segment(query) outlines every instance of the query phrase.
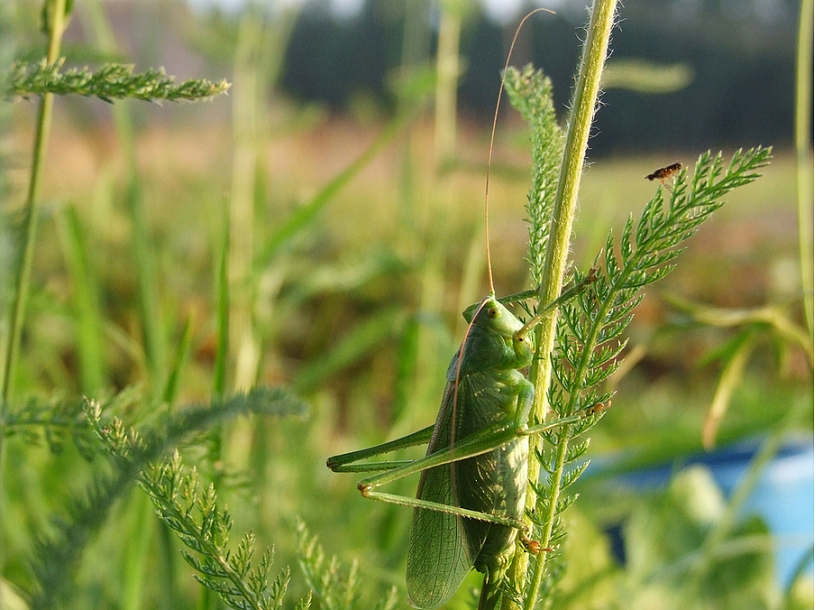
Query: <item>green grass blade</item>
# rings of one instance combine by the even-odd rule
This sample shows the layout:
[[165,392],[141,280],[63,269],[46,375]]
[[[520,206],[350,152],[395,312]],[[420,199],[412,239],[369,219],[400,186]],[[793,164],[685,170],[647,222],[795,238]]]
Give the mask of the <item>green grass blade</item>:
[[[238,27],[238,40],[233,59],[233,72],[236,85],[231,101],[231,130],[233,139],[231,183],[228,211],[228,225],[231,233],[228,258],[230,337],[229,354],[233,369],[232,384],[236,387],[251,387],[256,381],[260,350],[254,310],[257,276],[253,271],[253,259],[255,252],[255,236],[258,224],[256,198],[263,188],[262,155],[262,140],[259,136],[268,120],[268,113],[262,92],[268,88],[261,59],[263,53],[265,26],[260,14],[251,7],[243,14]],[[213,455],[213,460],[220,460],[221,456]],[[222,383],[226,380],[222,378],[215,381]]]
[[[139,310],[142,327],[142,334],[150,385],[155,391],[164,386],[166,360],[165,356],[166,350],[157,280],[155,255],[156,248],[149,236],[144,205],[143,193],[136,176],[136,170],[134,166],[125,193],[126,207],[132,225],[132,247],[135,260]],[[124,111],[114,113],[119,117],[118,124],[130,123],[131,119],[129,113]],[[118,104],[117,109],[123,107]]]
[[75,334],[77,351],[79,359],[80,391],[86,395],[92,395],[107,386],[107,372],[104,354],[103,315],[100,303],[98,280],[89,256],[91,248],[79,218],[74,207],[66,207],[57,217],[57,223],[62,241],[64,254],[71,279],[76,330]]
[[182,370],[189,359],[192,335],[192,319],[188,316],[183,327],[176,353],[172,363],[165,388],[162,395],[162,402],[168,405],[172,405],[175,401],[178,393],[178,385]]
[[154,534],[155,526],[155,515],[152,504],[149,498],[141,494],[132,498],[129,507],[129,518],[133,520],[128,533],[130,541],[128,551],[125,556],[122,598],[122,610],[138,610],[143,607],[149,547]]
[[278,228],[266,242],[256,260],[256,267],[261,268],[269,264],[279,250],[288,244],[302,231],[310,226],[317,217],[319,213],[343,187],[347,185],[410,121],[415,114],[413,110],[396,116],[369,147],[354,161],[331,181],[307,203],[300,207]]
[[228,346],[229,328],[229,281],[228,272],[230,229],[228,206],[225,205],[222,242],[221,242],[217,275],[216,295],[217,303],[217,341],[213,379],[213,392],[215,396],[223,395],[226,389],[226,381]]

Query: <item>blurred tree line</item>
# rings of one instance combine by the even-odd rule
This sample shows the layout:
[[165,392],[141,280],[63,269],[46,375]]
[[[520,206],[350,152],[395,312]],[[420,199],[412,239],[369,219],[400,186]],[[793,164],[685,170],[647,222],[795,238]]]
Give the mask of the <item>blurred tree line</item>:
[[[690,77],[675,91],[658,93],[608,86],[597,119],[597,131],[603,135],[592,142],[593,153],[691,149],[762,144],[789,147],[792,139],[795,43],[799,4],[798,0],[629,0],[622,6],[618,29],[614,32],[612,62],[637,59],[652,63],[653,75],[679,67]],[[288,47],[282,83],[285,90],[297,99],[322,102],[340,112],[362,96],[392,110],[396,103],[387,84],[400,67],[431,62],[435,49],[435,19],[429,0],[365,0],[360,11],[338,17],[325,0],[312,0],[301,10]],[[464,12],[461,43],[462,69],[459,91],[459,109],[466,116],[486,123],[492,114],[500,74],[512,34],[527,7],[499,23],[488,18],[480,4],[472,1]],[[553,79],[557,106],[565,113],[577,60],[586,6],[586,2],[566,1],[555,5],[556,15],[541,14],[522,32],[512,63],[517,66],[532,61]],[[406,48],[424,50],[407,57]],[[418,40],[406,41],[406,32]]]
[[[618,67],[638,59],[651,65],[643,79],[658,81],[679,71],[685,74],[685,81],[659,93],[629,79],[606,86],[596,122],[591,154],[647,152],[661,150],[699,150],[763,144],[785,149],[792,144],[795,55],[799,0],[626,0],[620,9],[619,26],[614,30],[608,76]],[[393,85],[396,76],[414,69],[433,71],[440,2],[462,6],[461,65],[458,105],[461,117],[488,127],[509,43],[519,21],[533,5],[519,1],[497,21],[486,14],[482,1],[502,6],[500,0],[305,0],[302,6],[292,0],[247,0],[278,25],[296,12],[294,26],[275,28],[286,50],[281,71],[273,85],[298,101],[319,103],[338,113],[366,111],[393,112],[399,104]],[[148,4],[137,1],[105,2],[105,9],[118,36],[125,40],[136,65],[164,65],[170,74],[228,78],[240,34],[240,11],[226,7],[227,0],[157,0]],[[516,67],[532,62],[553,79],[556,107],[565,116],[590,0],[548,0],[556,14],[537,14],[521,33],[512,62]],[[75,66],[87,63],[85,20],[77,19],[67,33],[66,55]],[[27,31],[35,31],[41,2],[30,0],[18,5],[21,24]],[[44,48],[29,49],[22,41],[23,58],[42,57]],[[339,13],[331,7],[359,3],[359,10]],[[99,120],[100,114],[91,105],[87,119]],[[202,108],[196,112],[214,112],[218,109]]]

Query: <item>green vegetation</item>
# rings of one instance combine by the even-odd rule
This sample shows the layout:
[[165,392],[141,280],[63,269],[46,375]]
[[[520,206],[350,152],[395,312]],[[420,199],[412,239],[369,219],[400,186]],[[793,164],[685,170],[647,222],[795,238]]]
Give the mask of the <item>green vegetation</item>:
[[[0,429],[0,608],[405,608],[404,572],[410,510],[361,499],[352,478],[327,471],[325,457],[400,436],[433,423],[445,380],[445,368],[463,336],[457,313],[486,293],[482,211],[484,168],[468,171],[488,148],[483,134],[455,125],[455,79],[429,79],[426,67],[407,62],[395,85],[401,108],[384,124],[332,120],[314,107],[269,106],[264,91],[278,81],[295,15],[284,12],[272,23],[249,9],[234,27],[234,85],[210,104],[234,104],[233,121],[154,128],[124,99],[204,99],[225,90],[203,80],[174,85],[156,68],[133,74],[119,62],[62,70],[61,41],[68,18],[80,20],[102,54],[116,58],[121,51],[98,1],[45,0],[46,59],[12,65],[12,14],[0,4],[0,42],[5,94],[26,98],[0,114],[14,128],[12,146],[31,155],[31,165],[3,157],[0,250],[3,382]],[[526,315],[554,300],[566,280],[594,271],[595,283],[540,326],[539,357],[529,374],[538,392],[535,419],[590,413],[585,422],[552,430],[531,454],[532,484],[525,515],[544,551],[538,556],[517,552],[505,592],[505,606],[566,608],[812,608],[812,585],[805,574],[781,585],[773,576],[773,538],[760,518],[739,513],[761,470],[791,430],[813,430],[811,301],[800,283],[808,235],[797,241],[794,169],[805,172],[800,141],[797,159],[760,147],[725,155],[705,153],[664,186],[642,177],[675,159],[619,158],[585,166],[584,157],[606,45],[589,45],[578,76],[570,126],[563,134],[555,119],[550,83],[532,68],[508,73],[510,99],[530,126],[534,184],[528,195],[530,245],[521,234],[527,162],[512,143],[513,127],[500,125],[491,190],[493,265],[499,296],[539,285],[541,293]],[[608,494],[597,480],[582,477],[584,457],[624,449],[629,464],[651,464],[761,433],[765,440],[741,486],[726,500],[703,468],[680,470],[666,490]],[[71,92],[109,99],[115,142],[102,128],[76,130],[60,96]],[[627,564],[617,563],[601,530],[624,516]],[[446,608],[474,607],[480,578],[472,573]],[[442,11],[449,43],[457,42],[463,7],[450,1]],[[589,28],[589,41],[609,36],[614,1],[596,6],[607,17]],[[433,135],[423,118],[434,94],[438,112]],[[416,482],[402,479],[388,491],[412,497]]]

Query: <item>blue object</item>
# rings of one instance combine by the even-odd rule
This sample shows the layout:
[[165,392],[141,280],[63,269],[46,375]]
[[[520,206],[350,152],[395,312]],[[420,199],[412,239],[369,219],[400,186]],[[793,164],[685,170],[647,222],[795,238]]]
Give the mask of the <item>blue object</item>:
[[[775,554],[777,579],[784,588],[789,585],[806,553],[810,554],[809,570],[813,569],[814,514],[814,443],[812,438],[791,439],[783,444],[775,457],[765,469],[741,510],[741,514],[762,516],[777,541]],[[667,485],[672,475],[680,467],[698,464],[706,466],[726,496],[730,497],[747,471],[751,461],[760,447],[761,441],[752,440],[735,444],[713,452],[688,456],[673,462],[616,476],[615,480],[634,488],[662,487]],[[622,550],[619,527],[610,530],[613,549],[618,555]],[[604,469],[592,468],[597,474]]]

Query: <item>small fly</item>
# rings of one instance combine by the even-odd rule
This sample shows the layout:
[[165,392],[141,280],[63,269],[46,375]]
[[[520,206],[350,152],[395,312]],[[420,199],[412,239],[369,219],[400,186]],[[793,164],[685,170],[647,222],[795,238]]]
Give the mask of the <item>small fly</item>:
[[678,162],[658,169],[645,177],[647,179],[651,181],[656,180],[660,180],[661,182],[679,172],[683,167],[682,163]]

